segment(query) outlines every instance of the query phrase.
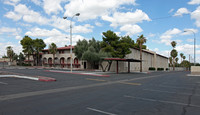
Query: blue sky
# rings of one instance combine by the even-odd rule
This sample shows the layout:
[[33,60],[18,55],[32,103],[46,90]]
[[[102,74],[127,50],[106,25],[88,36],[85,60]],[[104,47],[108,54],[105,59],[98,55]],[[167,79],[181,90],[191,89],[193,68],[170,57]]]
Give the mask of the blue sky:
[[[80,16],[73,18],[73,45],[75,45],[77,40],[81,39],[85,39],[89,40],[93,37],[98,40],[102,41],[102,32],[109,30],[116,32],[120,36],[129,35],[135,42],[139,35],[143,34],[147,39],[147,44],[148,49],[163,55],[168,56],[172,48],[170,42],[174,40],[178,43],[176,48],[179,53],[184,53],[187,60],[191,56],[191,60],[192,62],[194,57],[193,48],[194,41],[193,40],[194,36],[193,31],[196,36],[196,61],[200,63],[200,43],[199,41],[200,37],[199,33],[200,29],[200,0],[0,0],[0,8],[1,6],[0,15],[0,56],[6,54],[6,47],[11,45],[16,53],[23,51],[19,41],[26,35],[30,36],[32,39],[39,38],[44,40],[47,45],[53,42],[57,44],[58,47],[62,47],[70,44],[69,39],[69,33],[70,17],[79,12]],[[68,16],[67,20],[62,19],[63,16]],[[186,30],[189,32],[182,32]]]

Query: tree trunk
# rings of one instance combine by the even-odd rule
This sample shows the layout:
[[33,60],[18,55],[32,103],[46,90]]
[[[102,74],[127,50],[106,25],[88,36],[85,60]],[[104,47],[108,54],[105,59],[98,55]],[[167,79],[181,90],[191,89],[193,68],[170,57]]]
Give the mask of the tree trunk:
[[29,62],[30,58],[30,54],[28,54],[28,64],[30,64],[30,60]]
[[140,62],[141,60],[140,65],[140,72],[142,72],[142,45],[140,43]]
[[55,68],[55,59],[54,61],[55,57],[55,54],[53,54],[53,65]]
[[175,71],[175,62],[174,59],[176,58],[173,58],[173,71]]
[[112,64],[112,61],[108,61],[109,65],[108,66],[108,70],[106,71],[110,71],[110,68]]

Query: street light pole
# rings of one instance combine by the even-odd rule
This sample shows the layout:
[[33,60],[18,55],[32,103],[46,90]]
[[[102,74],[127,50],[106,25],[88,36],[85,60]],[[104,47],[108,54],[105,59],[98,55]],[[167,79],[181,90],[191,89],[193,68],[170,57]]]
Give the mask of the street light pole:
[[196,52],[196,43],[195,32],[192,30],[186,30],[183,32],[191,31],[194,35],[194,67],[196,62],[196,60],[195,62]]
[[[79,16],[81,14],[79,13],[75,13],[77,14],[73,15],[70,21],[70,69],[72,73],[72,21],[75,16]],[[63,17],[63,19],[67,19],[67,17]]]

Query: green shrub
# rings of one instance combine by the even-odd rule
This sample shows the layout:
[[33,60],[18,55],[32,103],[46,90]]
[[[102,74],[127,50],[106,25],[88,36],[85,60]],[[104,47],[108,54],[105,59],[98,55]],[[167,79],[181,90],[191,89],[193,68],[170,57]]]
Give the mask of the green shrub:
[[166,68],[166,71],[170,70],[168,69],[170,68]]
[[155,71],[156,70],[155,67],[149,67],[149,70],[154,70]]
[[165,69],[163,68],[157,68],[157,71],[163,71]]

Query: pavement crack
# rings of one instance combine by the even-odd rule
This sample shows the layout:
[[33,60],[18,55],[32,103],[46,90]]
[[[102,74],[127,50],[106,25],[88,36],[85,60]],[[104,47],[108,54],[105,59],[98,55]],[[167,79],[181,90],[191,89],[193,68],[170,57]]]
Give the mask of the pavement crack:
[[198,86],[197,82],[196,84],[193,88],[192,90],[192,94],[188,96],[188,101],[187,105],[183,107],[183,111],[182,111],[181,115],[186,115],[187,111],[187,108],[190,107],[191,103],[192,97],[196,92],[196,90]]

